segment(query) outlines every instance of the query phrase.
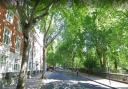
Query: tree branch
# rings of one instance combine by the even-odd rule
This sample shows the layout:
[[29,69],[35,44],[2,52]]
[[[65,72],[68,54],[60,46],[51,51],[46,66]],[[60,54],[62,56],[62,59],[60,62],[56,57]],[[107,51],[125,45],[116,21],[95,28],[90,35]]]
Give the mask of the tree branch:
[[[25,25],[25,21],[27,17],[24,10],[26,9],[24,9],[25,7],[27,2],[26,1],[26,0],[21,1],[21,0],[18,1],[18,0],[16,2],[16,8],[18,12],[20,20],[20,21],[23,27]],[[23,4],[23,5],[22,6],[22,4]]]
[[[58,33],[52,37],[51,36],[51,40],[50,38],[46,40],[46,42],[45,47],[46,47],[55,40],[58,35],[60,34],[63,29],[62,28],[59,32],[58,30]],[[50,40],[49,42],[47,41]]]
[[[46,31],[46,20],[44,20],[44,27],[40,29],[44,29],[44,34]],[[46,19],[47,19],[47,18],[46,17]]]
[[55,2],[55,0],[52,0],[50,4],[40,10],[37,11],[41,12],[39,11],[45,11],[45,10],[50,8]]
[[39,16],[37,16],[37,17],[33,19],[32,23],[33,25],[39,21],[37,20],[39,20],[46,16],[47,14],[48,16],[48,12],[46,12],[44,13]]
[[41,0],[36,0],[36,1],[32,10],[31,15],[29,19],[30,25],[32,21],[33,20],[35,11],[36,11],[36,7],[37,7],[40,1]]
[[50,29],[51,24],[53,19],[53,15],[52,13],[50,20],[48,28],[47,27],[46,31],[44,35],[44,38],[47,36],[48,32]]
[[58,0],[52,0],[51,4],[48,5],[42,9],[43,13],[33,19],[33,23],[34,21],[35,23],[39,20],[43,18],[44,16],[48,15],[48,12],[55,2],[56,1]]

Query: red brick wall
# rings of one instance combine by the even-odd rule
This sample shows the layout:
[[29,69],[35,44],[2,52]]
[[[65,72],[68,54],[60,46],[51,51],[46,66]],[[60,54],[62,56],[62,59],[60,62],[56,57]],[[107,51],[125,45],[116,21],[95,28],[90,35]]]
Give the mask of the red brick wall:
[[0,42],[1,44],[3,40],[3,36],[4,28],[5,26],[9,28],[10,32],[12,33],[11,36],[11,41],[10,39],[11,43],[10,50],[11,52],[15,52],[15,50],[16,44],[15,46],[16,40],[16,36],[22,37],[22,33],[20,32],[18,32],[17,28],[18,30],[18,19],[19,21],[18,16],[14,15],[13,23],[8,22],[6,19],[6,13],[7,9],[5,5],[4,4],[0,4]]
[[5,15],[4,17],[6,10],[4,9],[6,9],[4,5],[0,5],[0,44],[3,40],[3,29],[4,25],[3,20],[5,19]]

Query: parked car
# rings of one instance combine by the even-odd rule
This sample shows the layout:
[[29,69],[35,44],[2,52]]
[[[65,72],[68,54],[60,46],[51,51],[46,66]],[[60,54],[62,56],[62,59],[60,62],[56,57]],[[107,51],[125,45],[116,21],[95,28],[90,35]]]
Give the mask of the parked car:
[[54,69],[54,67],[50,66],[48,68],[47,66],[47,71],[53,71]]
[[61,67],[55,67],[55,70],[58,71],[63,71],[63,68]]

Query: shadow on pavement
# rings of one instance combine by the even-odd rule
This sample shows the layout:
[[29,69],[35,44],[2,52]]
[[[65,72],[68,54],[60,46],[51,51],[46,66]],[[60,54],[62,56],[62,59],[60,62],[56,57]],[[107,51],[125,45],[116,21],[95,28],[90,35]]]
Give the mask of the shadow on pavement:
[[42,89],[109,89],[111,88],[106,88],[96,85],[88,83],[84,83],[76,82],[78,83],[71,82],[67,80],[65,81],[66,80],[62,81],[57,81],[44,84],[41,88]]
[[[78,75],[72,73],[58,72],[51,72],[51,74],[47,74],[46,78],[47,76],[48,79],[52,79],[59,80],[57,79],[62,80],[72,80],[85,81],[86,80],[87,81],[89,80],[80,76],[76,76]],[[49,73],[50,73],[50,72],[49,71]]]

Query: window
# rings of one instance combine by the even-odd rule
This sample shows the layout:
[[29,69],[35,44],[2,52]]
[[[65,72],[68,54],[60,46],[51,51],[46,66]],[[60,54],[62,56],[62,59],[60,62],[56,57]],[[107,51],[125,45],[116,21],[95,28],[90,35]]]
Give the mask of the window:
[[3,55],[0,57],[0,69],[1,69],[5,70],[6,62],[6,60],[7,56]]
[[9,44],[10,42],[10,32],[8,28],[6,26],[4,29],[4,39],[3,40],[5,44]]
[[18,64],[14,64],[14,70],[18,70]]
[[20,39],[17,35],[16,40],[16,49],[19,50],[20,50]]
[[11,23],[13,23],[13,19],[14,15],[13,17],[13,12],[9,10],[7,10],[6,16],[6,20]]
[[19,70],[19,64],[18,63],[19,59],[15,59],[14,66],[14,70]]
[[29,70],[32,70],[32,62],[29,62]]

